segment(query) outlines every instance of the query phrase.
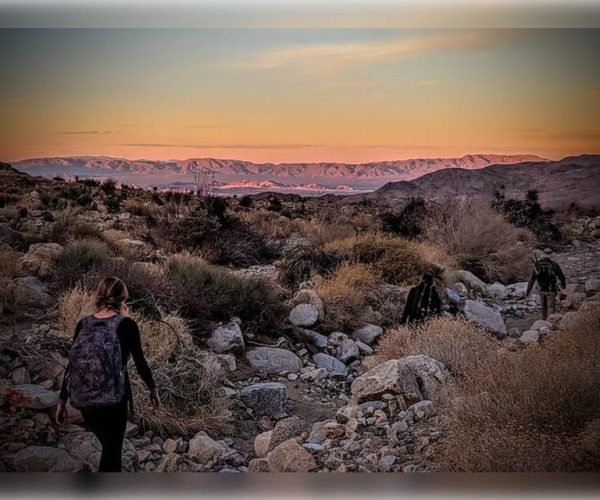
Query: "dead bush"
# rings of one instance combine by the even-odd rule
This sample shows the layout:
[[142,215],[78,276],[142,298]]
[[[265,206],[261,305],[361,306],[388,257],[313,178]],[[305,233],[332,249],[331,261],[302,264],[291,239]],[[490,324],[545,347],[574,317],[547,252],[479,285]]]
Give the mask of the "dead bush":
[[306,281],[316,274],[327,277],[336,269],[339,263],[339,259],[331,253],[326,252],[318,245],[316,245],[309,241],[304,241],[303,243],[292,246],[284,251],[278,267],[278,280],[285,286],[291,289],[295,289],[301,282]]
[[20,276],[21,272],[19,266],[19,261],[22,255],[22,254],[11,249],[5,246],[4,247],[0,246],[0,278],[14,278]]
[[368,306],[374,304],[376,299],[375,286],[381,281],[379,275],[370,267],[364,264],[351,264],[345,263],[331,277],[323,280],[315,289],[323,301],[325,308],[325,319],[322,326],[328,331],[349,331],[354,329],[370,319],[364,315],[368,313]]
[[511,225],[485,202],[480,200],[455,201],[449,200],[434,210],[425,230],[426,239],[454,257],[461,268],[469,270],[484,280],[508,282],[521,281],[526,278],[531,267],[530,256],[532,237],[529,231]]
[[402,327],[387,332],[380,341],[373,356],[367,359],[365,363],[372,367],[392,359],[397,359],[404,356],[423,354],[430,356],[444,363],[455,377],[464,377],[477,367],[488,362],[490,357],[496,354],[497,344],[488,334],[469,321],[457,318],[439,317],[430,320],[414,328]]
[[62,293],[58,301],[58,325],[60,333],[69,338],[72,338],[77,324],[82,318],[95,312],[94,299],[94,294],[80,284],[76,284],[74,287]]
[[145,352],[162,402],[161,408],[155,409],[147,400],[147,389],[137,375],[132,376],[132,385],[135,401],[137,401],[136,414],[141,425],[165,436],[179,435],[188,438],[202,430],[212,434],[222,432],[231,422],[230,400],[222,389],[225,374],[221,365],[216,356],[209,352],[200,350],[194,343],[186,322],[176,315],[169,315],[159,322],[137,317]]
[[476,366],[455,389],[446,395],[448,420],[447,437],[440,449],[439,467],[443,470],[477,472],[600,471],[597,424],[600,414],[600,365],[597,360],[600,355],[600,308],[592,307],[581,314],[573,326],[554,335],[544,343],[519,352],[498,356],[484,365]]
[[67,288],[74,286],[76,283],[83,282],[87,273],[100,267],[110,261],[112,254],[108,246],[104,243],[94,239],[73,241],[64,246],[62,250],[53,260],[53,264],[57,281],[60,287]]

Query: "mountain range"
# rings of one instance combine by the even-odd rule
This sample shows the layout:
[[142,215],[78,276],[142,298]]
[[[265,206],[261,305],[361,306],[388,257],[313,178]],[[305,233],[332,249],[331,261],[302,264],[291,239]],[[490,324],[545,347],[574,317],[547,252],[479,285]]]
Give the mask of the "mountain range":
[[424,158],[364,163],[360,164],[338,163],[255,163],[239,160],[204,158],[159,161],[149,160],[134,160],[106,157],[83,156],[27,159],[12,163],[14,167],[29,174],[50,176],[111,177],[143,187],[149,187],[159,184],[163,185],[173,182],[192,182],[196,174],[207,175],[216,183],[232,184],[242,182],[273,181],[300,184],[320,184],[331,189],[341,184],[360,190],[374,190],[390,181],[408,181],[429,173],[448,168],[479,169],[492,165],[539,162],[548,161],[543,158],[533,155],[510,155],[475,154],[454,158]]

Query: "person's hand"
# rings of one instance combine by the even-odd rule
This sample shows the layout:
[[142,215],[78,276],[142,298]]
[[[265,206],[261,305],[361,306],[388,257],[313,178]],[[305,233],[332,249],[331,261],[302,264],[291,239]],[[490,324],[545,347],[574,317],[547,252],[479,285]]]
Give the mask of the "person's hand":
[[65,426],[69,424],[69,416],[65,400],[59,399],[56,407],[55,418],[56,423],[61,426]]
[[156,388],[155,388],[151,390],[150,394],[150,398],[151,402],[154,407],[155,408],[159,408],[161,405],[160,397]]

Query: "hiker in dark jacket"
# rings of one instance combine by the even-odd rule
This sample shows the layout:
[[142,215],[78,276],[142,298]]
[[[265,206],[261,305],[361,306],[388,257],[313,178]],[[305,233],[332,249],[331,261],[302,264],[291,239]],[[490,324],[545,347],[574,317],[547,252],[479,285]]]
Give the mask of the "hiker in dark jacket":
[[561,288],[565,288],[566,284],[566,278],[561,268],[551,257],[551,250],[546,248],[541,258],[535,260],[535,267],[528,284],[526,296],[529,297],[535,283],[537,282],[541,305],[541,311],[542,319],[546,320],[548,316],[555,313],[556,305],[556,295]]
[[434,284],[433,276],[429,273],[425,273],[420,284],[410,289],[401,321],[401,324],[414,324],[422,321],[432,315],[437,315],[441,314],[441,302],[440,297]]
[[125,316],[128,292],[124,283],[119,278],[106,278],[99,284],[95,304],[98,312],[82,319],[77,325],[56,411],[56,420],[59,425],[67,425],[69,420],[66,403],[69,399],[72,406],[80,410],[85,423],[98,439],[103,449],[98,472],[121,472],[122,448],[125,434],[128,412],[133,410],[132,392],[127,372],[127,363],[131,354],[138,372],[150,391],[150,399],[155,408],[161,405],[151,372],[143,354],[138,326],[134,320]]

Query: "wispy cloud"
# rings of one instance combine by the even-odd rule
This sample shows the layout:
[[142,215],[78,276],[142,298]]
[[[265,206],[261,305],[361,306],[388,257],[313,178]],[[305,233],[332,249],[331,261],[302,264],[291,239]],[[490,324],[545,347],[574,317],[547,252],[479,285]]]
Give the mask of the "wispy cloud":
[[89,135],[106,134],[110,134],[111,132],[112,131],[107,131],[87,130],[84,130],[80,131],[62,131],[58,132],[58,134],[63,135]]
[[235,61],[222,64],[221,67],[232,70],[272,69],[291,66],[320,70],[376,63],[380,64],[417,56],[438,51],[462,49],[486,45],[498,39],[498,32],[474,31],[454,31],[445,33],[425,34],[380,41],[298,45],[268,50],[258,53],[255,57],[242,61]]
[[183,144],[161,143],[125,143],[118,146],[130,147],[149,148],[180,148],[203,149],[226,149],[271,150],[300,149],[321,148],[328,146],[317,144],[227,144],[223,145],[213,144]]

